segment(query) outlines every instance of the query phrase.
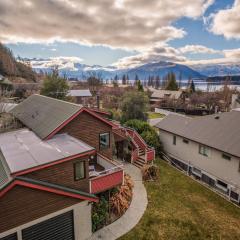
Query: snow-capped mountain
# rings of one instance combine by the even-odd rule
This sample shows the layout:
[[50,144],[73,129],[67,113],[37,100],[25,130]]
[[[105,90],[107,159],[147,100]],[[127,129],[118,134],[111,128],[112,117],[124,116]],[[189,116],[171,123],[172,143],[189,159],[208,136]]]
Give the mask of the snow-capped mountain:
[[240,75],[240,63],[225,63],[223,64],[208,64],[192,65],[191,68],[195,70],[201,74],[207,76],[217,76],[236,75]]
[[59,58],[43,59],[30,59],[33,69],[37,72],[43,71],[44,72],[50,72],[53,68],[53,67],[57,66],[61,75],[65,75],[69,78],[76,78],[80,80],[85,79],[91,74],[93,73],[100,77],[104,79],[113,79],[117,75],[120,80],[124,74],[128,75],[129,79],[135,79],[136,74],[140,80],[145,80],[150,76],[159,76],[162,78],[166,76],[170,71],[176,74],[177,79],[186,79],[192,78],[203,79],[206,77],[201,74],[187,66],[170,62],[162,62],[144,64],[144,65],[132,68],[124,69],[117,69],[116,67],[112,66],[103,67],[99,65],[92,65],[92,66],[81,63],[81,59],[77,58],[65,57],[57,57]]

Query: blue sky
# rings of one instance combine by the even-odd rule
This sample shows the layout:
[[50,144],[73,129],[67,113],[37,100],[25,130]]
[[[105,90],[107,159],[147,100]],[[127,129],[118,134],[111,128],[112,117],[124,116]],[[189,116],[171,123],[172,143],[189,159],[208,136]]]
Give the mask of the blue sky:
[[[80,6],[79,1],[71,0],[64,5],[62,1],[54,0],[52,5],[43,0],[44,4],[39,1],[24,0],[20,10],[20,1],[7,0],[0,0],[0,7],[8,9],[10,14],[1,17],[0,28],[3,34],[2,40],[13,52],[15,56],[36,58],[78,57],[81,63],[106,66],[118,63],[122,66],[143,64],[147,62],[163,60],[187,62],[203,60],[222,61],[236,61],[240,56],[240,30],[237,26],[236,11],[240,10],[240,0],[181,0],[182,5],[177,5],[179,13],[172,13],[172,9],[176,8],[174,1],[170,4],[168,0],[162,0],[160,5],[155,1],[146,5],[143,0],[137,3],[136,0],[120,0],[99,2],[95,0],[87,1],[81,7],[86,9],[79,13]],[[34,10],[39,10],[39,15],[32,15],[28,10],[30,7],[34,14]],[[14,23],[14,18],[16,14],[22,20]],[[111,10],[106,9],[111,4]],[[25,10],[29,16],[24,14]],[[208,3],[208,7],[203,6]],[[14,9],[14,5],[19,5]],[[225,24],[225,19],[229,21]]]

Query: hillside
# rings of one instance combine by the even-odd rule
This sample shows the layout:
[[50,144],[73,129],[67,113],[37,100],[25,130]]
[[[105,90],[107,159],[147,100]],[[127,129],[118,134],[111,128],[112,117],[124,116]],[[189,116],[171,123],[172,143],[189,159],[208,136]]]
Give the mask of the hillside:
[[2,44],[0,42],[0,73],[1,75],[9,77],[13,82],[18,80],[19,79],[24,80],[27,82],[36,82],[36,74],[29,65],[23,63],[16,60],[11,51],[6,47]]

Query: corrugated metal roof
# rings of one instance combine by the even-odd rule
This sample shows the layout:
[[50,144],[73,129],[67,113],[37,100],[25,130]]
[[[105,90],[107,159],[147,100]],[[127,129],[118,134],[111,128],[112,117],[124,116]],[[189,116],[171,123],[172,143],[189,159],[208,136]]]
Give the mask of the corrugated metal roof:
[[42,139],[46,138],[47,136],[64,122],[77,112],[82,108],[82,106],[52,98],[40,95],[32,95],[21,103],[14,107],[11,111],[15,117],[19,119],[22,123],[32,130]]
[[151,96],[151,98],[162,98],[167,97],[176,99],[180,98],[180,97],[182,93],[182,91],[178,91],[162,90],[155,89],[151,89],[149,90],[153,92]]
[[3,155],[1,151],[0,152],[0,189],[11,180],[11,177],[9,175],[9,169],[7,168],[5,160]]
[[49,163],[62,159],[89,151],[94,149],[94,148],[79,140],[66,134],[57,134],[51,139],[46,141],[42,141],[35,133],[27,129],[23,129],[1,134],[0,135],[0,148],[11,173],[14,173]]
[[92,95],[89,89],[85,89],[83,90],[69,90],[68,94],[67,94],[68,96],[79,97],[91,97]]
[[190,118],[184,116],[174,115],[171,114],[167,116],[160,122],[155,126],[158,128],[175,134],[203,144],[217,149],[235,156],[240,157],[240,112],[236,111],[221,113],[220,114],[210,115],[202,117]]

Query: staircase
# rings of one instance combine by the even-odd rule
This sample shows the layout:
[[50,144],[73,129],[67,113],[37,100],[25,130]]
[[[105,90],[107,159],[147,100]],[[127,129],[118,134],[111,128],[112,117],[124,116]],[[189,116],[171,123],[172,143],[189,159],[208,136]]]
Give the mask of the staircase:
[[127,128],[123,128],[125,129],[125,133],[131,140],[134,149],[132,153],[132,164],[138,167],[138,168],[142,168],[144,164],[148,164],[148,163],[153,161],[155,157],[155,150],[149,147],[139,134],[133,129]]

